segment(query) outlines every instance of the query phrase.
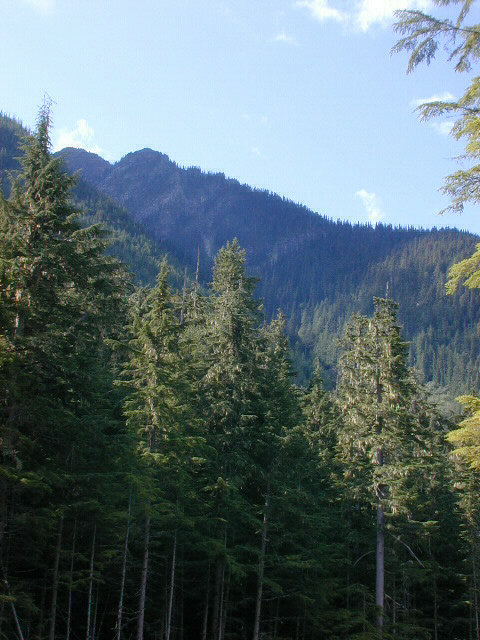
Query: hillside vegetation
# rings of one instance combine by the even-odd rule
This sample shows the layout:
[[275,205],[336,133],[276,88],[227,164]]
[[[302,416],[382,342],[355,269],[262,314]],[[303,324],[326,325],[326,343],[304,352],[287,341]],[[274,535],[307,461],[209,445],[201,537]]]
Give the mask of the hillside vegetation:
[[[390,298],[374,298],[371,313],[351,315],[342,333],[336,390],[325,391],[318,370],[306,389],[295,386],[283,315],[267,320],[238,239],[226,243],[214,256],[210,285],[202,289],[195,279],[176,292],[167,260],[163,260],[152,286],[136,287],[122,264],[108,252],[109,234],[77,207],[81,196],[95,208],[108,198],[87,190],[72,192],[76,181],[49,152],[49,110],[42,109],[36,133],[25,140],[19,169],[7,197],[0,197],[0,635],[9,639],[164,640],[380,640],[463,640],[478,635],[478,531],[480,525],[478,471],[453,453],[445,435],[455,440],[472,419],[456,424],[441,412],[408,362],[408,348],[398,321],[398,305]],[[136,221],[128,223],[128,211],[105,207],[105,213],[90,212],[131,237]],[[393,252],[392,264],[386,255],[371,274],[381,279],[399,261]],[[420,233],[413,251],[415,257],[432,236]],[[468,400],[469,415],[478,410],[478,399]]]
[[79,171],[91,186],[123,207],[152,240],[167,248],[168,252],[193,272],[200,255],[200,276],[204,283],[209,281],[214,256],[221,246],[236,237],[247,252],[249,270],[260,279],[258,294],[264,301],[266,317],[271,319],[280,308],[285,315],[300,380],[305,382],[312,370],[313,358],[319,359],[330,383],[334,381],[337,356],[336,344],[346,320],[355,311],[371,313],[373,296],[385,296],[386,292],[400,303],[400,319],[404,325],[407,339],[412,343],[410,363],[416,365],[426,380],[433,380],[438,386],[448,386],[454,394],[480,385],[477,355],[480,345],[477,327],[480,311],[474,295],[464,289],[451,298],[444,295],[444,286],[448,268],[460,259],[471,254],[477,240],[473,235],[455,230],[417,230],[336,222],[268,192],[253,189],[221,174],[206,174],[195,168],[181,168],[160,153],[147,149],[129,154],[113,165],[92,154],[81,150],[65,149],[62,156],[70,170]]

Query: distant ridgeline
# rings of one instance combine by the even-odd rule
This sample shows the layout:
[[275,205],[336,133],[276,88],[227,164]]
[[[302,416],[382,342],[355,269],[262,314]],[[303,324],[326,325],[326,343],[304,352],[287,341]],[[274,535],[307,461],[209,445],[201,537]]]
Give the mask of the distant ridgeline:
[[[337,354],[337,339],[346,321],[353,312],[372,313],[372,296],[385,296],[388,284],[389,295],[400,303],[400,318],[411,346],[411,361],[426,378],[439,386],[447,386],[453,394],[480,388],[480,308],[476,294],[463,290],[450,298],[444,294],[444,284],[449,266],[472,253],[478,237],[455,230],[422,230],[363,225],[336,222],[269,192],[251,188],[221,174],[204,173],[197,168],[181,168],[163,154],[147,149],[128,154],[117,163],[111,164],[94,154],[68,147],[61,152],[69,171],[80,171],[81,179],[76,190],[77,199],[85,206],[87,220],[101,222],[114,233],[115,243],[112,252],[128,264],[141,282],[152,282],[159,258],[166,250],[172,258],[180,285],[184,266],[193,273],[200,256],[200,279],[209,280],[214,255],[222,245],[236,237],[247,252],[248,270],[260,278],[259,295],[265,300],[265,314],[269,319],[279,307],[286,316],[300,382],[304,382],[310,373],[313,359],[317,357],[323,366],[327,380],[333,381]],[[14,168],[16,138],[23,128],[7,116],[0,116],[0,159],[2,170]]]
[[[141,224],[135,222],[127,211],[107,196],[79,176],[75,192],[77,206],[86,212],[82,223],[89,224],[101,223],[112,235],[112,244],[110,250],[112,254],[130,267],[138,283],[153,283],[158,272],[161,261],[167,250],[143,229]],[[0,182],[4,195],[8,194],[10,189],[9,172],[16,171],[19,167],[17,158],[22,155],[20,148],[22,137],[29,133],[20,122],[0,113]],[[173,280],[178,287],[183,280],[183,270],[173,258],[171,262]]]

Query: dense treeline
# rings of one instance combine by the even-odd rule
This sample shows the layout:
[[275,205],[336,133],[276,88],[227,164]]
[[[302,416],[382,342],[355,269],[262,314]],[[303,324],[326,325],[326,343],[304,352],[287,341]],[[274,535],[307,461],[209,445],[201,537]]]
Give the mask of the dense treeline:
[[439,413],[407,364],[407,348],[398,326],[396,305],[389,299],[376,299],[374,315],[353,315],[344,333],[337,391],[326,392],[317,374],[306,390],[295,388],[282,315],[267,323],[255,292],[256,280],[245,273],[245,254],[236,240],[226,245],[215,256],[211,288],[203,293],[195,278],[175,294],[167,262],[163,261],[153,287],[135,289],[119,262],[105,253],[107,239],[99,226],[80,227],[70,196],[74,181],[49,154],[48,110],[41,111],[37,132],[24,142],[22,163],[7,200],[0,198],[1,351],[0,356],[1,437],[0,496],[0,637],[27,640],[134,638],[225,640],[229,638],[310,640],[379,637],[449,639],[479,638],[477,474],[452,462],[444,435],[453,426]]
[[[387,285],[391,294],[400,304],[400,318],[410,345],[410,363],[438,387],[448,387],[451,396],[476,388],[479,384],[477,355],[480,351],[478,304],[468,291],[462,290],[452,297],[443,296],[443,288],[449,266],[473,251],[476,240],[472,235],[453,230],[396,229],[386,226],[353,225],[329,220],[285,199],[261,190],[254,190],[220,174],[204,174],[198,168],[182,169],[164,155],[147,149],[129,155],[113,165],[96,155],[80,149],[65,149],[61,153],[68,167],[82,173],[74,188],[76,205],[83,211],[81,225],[100,223],[111,233],[110,253],[129,266],[137,283],[152,285],[163,256],[168,251],[176,286],[182,286],[185,265],[189,281],[198,267],[199,280],[204,285],[210,281],[214,255],[226,242],[236,236],[247,251],[249,270],[260,278],[257,294],[264,299],[264,315],[271,320],[279,307],[286,314],[286,328],[293,350],[297,382],[307,384],[316,360],[321,363],[326,386],[334,387],[339,350],[336,346],[346,321],[353,312],[372,313],[372,297],[385,295]],[[24,131],[19,123],[0,113],[0,169],[17,169],[18,137]],[[2,183],[6,194],[9,187],[3,170]]]
[[335,345],[349,316],[355,311],[371,313],[373,296],[384,296],[388,285],[391,294],[400,304],[400,316],[411,345],[410,362],[419,368],[425,379],[450,388],[453,395],[477,387],[479,382],[476,356],[480,351],[479,330],[479,309],[469,292],[463,291],[451,298],[444,296],[443,289],[449,266],[472,253],[477,239],[472,235],[455,230],[436,230],[402,229],[380,224],[375,227],[330,220],[277,195],[243,185],[220,174],[206,174],[195,168],[180,168],[163,154],[147,149],[129,154],[113,165],[90,153],[67,148],[61,153],[71,170],[79,170],[90,185],[123,206],[152,240],[165,246],[171,255],[194,271],[200,255],[200,281],[209,282],[215,252],[235,236],[247,251],[249,269],[261,279],[257,294],[263,298],[266,317],[271,319],[280,307],[286,315],[287,331],[293,347],[298,380],[305,384],[310,376],[314,359],[321,361],[327,386],[333,386],[338,355]]
[[324,364],[325,375],[335,378],[339,351],[338,340],[350,315],[357,311],[367,314],[372,313],[372,298],[387,292],[397,300],[410,300],[410,304],[402,307],[400,314],[405,333],[410,341],[409,363],[421,372],[425,380],[432,381],[439,387],[448,387],[453,394],[480,386],[480,364],[478,360],[479,321],[476,294],[467,289],[458,289],[451,298],[447,298],[444,291],[446,275],[456,255],[462,255],[465,240],[457,233],[444,231],[440,233],[433,232],[412,240],[406,247],[395,251],[380,263],[371,266],[362,284],[352,293],[341,293],[304,308],[302,312],[297,349],[312,350],[314,356]]

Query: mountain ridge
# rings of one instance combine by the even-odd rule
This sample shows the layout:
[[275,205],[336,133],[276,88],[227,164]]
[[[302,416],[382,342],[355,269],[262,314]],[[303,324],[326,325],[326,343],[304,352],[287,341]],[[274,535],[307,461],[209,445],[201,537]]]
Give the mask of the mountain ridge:
[[[456,391],[462,391],[461,372],[469,370],[468,384],[480,383],[480,377],[466,352],[473,344],[480,346],[475,326],[480,316],[475,296],[465,290],[448,299],[443,293],[448,268],[455,262],[471,253],[477,240],[474,234],[447,228],[419,229],[336,221],[266,190],[254,189],[222,174],[203,172],[196,167],[182,168],[160,152],[144,149],[128,154],[108,168],[108,172],[94,177],[96,187],[124,207],[136,221],[140,221],[149,235],[166,246],[179,262],[194,270],[199,251],[202,280],[208,281],[214,255],[222,245],[236,237],[247,252],[247,263],[252,274],[260,278],[259,295],[264,299],[266,317],[272,317],[280,307],[286,315],[288,329],[296,355],[297,368],[306,367],[302,379],[307,379],[313,357],[323,362],[326,375],[333,377],[338,350],[334,345],[348,317],[354,312],[371,313],[373,296],[384,296],[388,282],[391,294],[400,302],[400,316],[411,344],[411,364],[420,364],[426,379],[449,385],[456,379]],[[81,170],[86,157],[63,150],[62,155],[71,170]],[[440,352],[450,353],[445,373],[440,362],[426,355],[434,346]],[[462,317],[470,317],[470,325],[459,328]],[[455,358],[447,341],[457,344]],[[425,337],[430,331],[430,347]]]
[[[182,168],[163,153],[146,148],[127,154],[117,162],[111,163],[96,154],[79,149],[67,148],[59,152],[68,171],[80,173],[75,194],[76,203],[86,212],[85,223],[100,222],[113,231],[116,244],[115,255],[128,263],[140,282],[152,283],[162,255],[167,251],[176,266],[176,283],[180,285],[184,268],[193,273],[200,255],[200,280],[209,283],[214,256],[219,248],[236,236],[246,251],[249,272],[260,279],[258,294],[264,300],[265,316],[270,319],[280,308],[284,312],[300,381],[306,382],[314,359],[322,362],[325,375],[333,382],[337,352],[336,341],[352,312],[371,313],[373,296],[384,296],[388,282],[390,293],[400,304],[400,317],[411,345],[411,363],[419,366],[426,380],[451,386],[454,394],[480,385],[479,367],[474,354],[480,352],[480,309],[474,293],[462,290],[448,299],[444,294],[444,283],[449,266],[472,253],[478,237],[456,229],[417,229],[336,221],[267,190],[252,188],[220,173],[203,172],[197,167]],[[15,154],[12,145],[12,122],[4,116],[0,121],[0,151],[5,162]]]

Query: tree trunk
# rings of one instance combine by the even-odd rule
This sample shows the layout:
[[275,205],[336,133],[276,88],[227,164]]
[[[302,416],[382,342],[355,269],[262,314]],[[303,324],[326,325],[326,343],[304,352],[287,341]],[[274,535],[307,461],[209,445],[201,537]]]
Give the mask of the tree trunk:
[[3,636],[3,625],[5,613],[5,601],[3,598],[0,603],[0,638],[4,637]]
[[49,640],[55,640],[55,629],[57,605],[58,585],[59,569],[61,549],[63,528],[63,516],[61,516],[59,522],[56,550],[55,556],[53,577],[52,592],[52,597],[50,611],[50,621]]
[[116,640],[121,640],[121,634],[123,610],[123,605],[126,575],[128,548],[130,525],[132,495],[130,490],[126,529],[123,553],[122,571],[119,600],[117,612],[116,631]]
[[[22,314],[18,311],[16,312],[14,323],[14,341],[19,337],[23,336],[24,330],[24,319]],[[16,292],[16,300],[20,303],[22,296],[22,292],[18,289]]]
[[96,540],[96,524],[95,522],[92,541],[90,561],[89,582],[89,589],[87,611],[86,640],[91,640],[91,619],[92,607],[93,589],[94,567],[95,548]]
[[408,577],[404,572],[403,577],[403,622],[406,626],[409,622],[409,615],[410,601],[408,587]]
[[137,632],[137,640],[143,640],[143,633],[145,613],[146,597],[146,590],[149,559],[149,548],[150,526],[150,518],[147,514],[145,521],[145,528],[144,551],[141,580],[139,603],[138,623]]
[[472,568],[473,588],[473,592],[474,612],[475,632],[475,636],[476,640],[480,640],[479,612],[478,607],[478,593],[476,561],[476,548],[474,543],[472,546]]
[[97,582],[97,593],[95,597],[94,595],[95,606],[93,612],[92,631],[90,635],[92,639],[93,640],[95,640],[95,636],[97,629],[97,622],[98,604],[98,600],[99,586]]
[[[396,626],[397,624],[397,599],[396,584],[396,580],[394,577],[393,590],[393,595],[392,616],[392,628],[393,626],[392,634],[395,636],[397,632]],[[364,596],[365,598],[365,593]]]
[[182,550],[181,559],[179,563],[179,572],[181,568],[181,576],[179,593],[177,611],[178,609],[179,620],[178,627],[179,625],[178,640],[184,640],[185,631],[184,626],[185,590],[185,567],[183,549]]
[[[382,635],[384,619],[384,556],[385,552],[384,529],[384,514],[382,501],[385,491],[385,486],[379,485],[377,489],[377,529],[376,552],[376,595],[377,617],[377,630],[380,639]],[[376,375],[376,431],[377,435],[381,435],[383,430],[383,418],[381,414],[380,408],[382,404],[382,388],[380,374],[380,367],[378,363],[378,327],[376,327],[377,356]],[[380,446],[377,452],[377,466],[383,466],[384,460],[382,447]]]
[[261,551],[259,560],[258,575],[258,581],[256,601],[256,607],[254,623],[253,640],[259,640],[262,599],[265,561],[267,539],[268,519],[270,484],[268,481],[265,501],[261,545]]
[[168,607],[169,585],[169,577],[168,572],[165,568],[164,574],[163,595],[162,623],[161,632],[161,639],[164,640],[166,631],[168,614]]
[[219,611],[218,630],[218,634],[217,639],[222,640],[222,635],[224,614],[225,592],[225,562],[223,562],[222,573],[221,578],[220,601]]
[[187,273],[187,269],[185,266],[184,277],[182,296],[182,302],[180,318],[180,325],[183,325],[184,321],[185,310],[186,296],[186,283]]
[[377,535],[376,558],[376,604],[378,612],[377,617],[377,629],[380,638],[382,636],[383,624],[384,620],[383,616],[384,606],[384,518],[383,507],[380,500],[377,509]]
[[76,542],[77,521],[75,518],[74,525],[72,547],[70,569],[69,585],[68,600],[67,621],[66,640],[70,640],[71,628],[71,617],[72,595],[73,579],[74,561]]
[[[3,561],[3,545],[0,551],[0,566],[2,570],[4,580],[6,585],[8,582],[8,564],[10,544],[10,535],[8,527],[8,506],[2,520],[2,533],[7,532],[7,551],[5,560],[5,564]],[[3,598],[0,603],[0,638],[3,638],[3,626],[5,611],[5,601]]]
[[95,640],[96,635],[97,621],[98,606],[99,598],[99,584],[97,583],[94,614],[93,620],[92,631],[92,635],[91,633],[92,640]]
[[205,600],[204,614],[203,618],[202,635],[202,640],[207,640],[208,620],[209,607],[210,585],[210,564],[208,568],[207,579],[207,584]]
[[109,611],[109,598],[110,594],[108,592],[105,600],[105,604],[100,621],[96,634],[100,639],[101,637],[101,633],[106,613]]
[[38,632],[37,636],[38,640],[42,640],[43,635],[43,631],[45,611],[45,604],[47,587],[48,573],[49,572],[45,571],[42,589],[40,601],[40,613],[38,627]]
[[231,571],[229,566],[227,572],[226,584],[224,589],[224,593],[222,598],[223,602],[222,607],[222,613],[219,634],[219,640],[224,640],[227,622],[227,618],[229,598],[230,585]]
[[[10,601],[11,608],[18,634],[20,640],[24,640],[24,638],[21,627],[16,610],[13,597]],[[10,591],[8,581],[5,575],[4,576],[3,582],[7,595],[10,596]]]
[[171,572],[170,589],[169,598],[168,613],[166,631],[166,640],[170,640],[171,628],[172,614],[174,593],[175,579],[176,559],[177,537],[177,531],[175,531],[172,558]]
[[347,543],[346,541],[347,549],[347,561],[346,566],[347,564],[346,587],[346,607],[347,613],[350,609],[350,577],[351,559],[350,554],[351,556],[350,545],[347,537]]
[[365,638],[366,634],[366,591],[364,587],[363,592],[363,611],[362,632],[362,637]]
[[468,639],[473,640],[473,584],[473,580],[470,580],[469,589],[469,605],[468,628]]
[[273,640],[276,640],[278,633],[279,614],[280,604],[280,599],[281,598],[277,597],[276,602],[276,612],[274,621]]
[[24,640],[24,638],[20,624],[16,611],[15,606],[13,600],[11,602],[11,606],[14,619],[17,630],[19,636],[19,640]]
[[7,485],[3,478],[0,482],[0,562],[3,563],[3,541],[6,528],[7,520]]
[[211,640],[218,640],[218,625],[219,621],[220,601],[220,592],[221,588],[223,564],[222,560],[219,557],[216,562],[215,592],[214,595],[212,616],[211,625]]

